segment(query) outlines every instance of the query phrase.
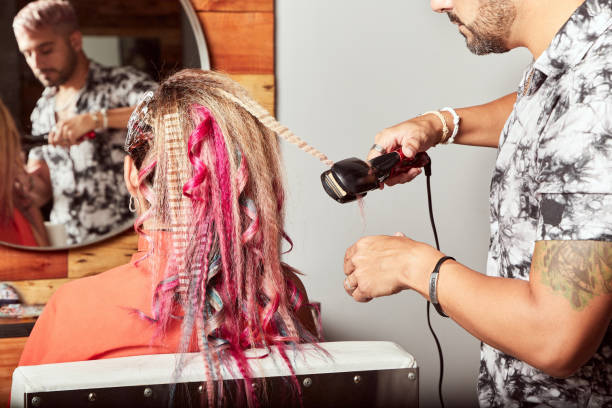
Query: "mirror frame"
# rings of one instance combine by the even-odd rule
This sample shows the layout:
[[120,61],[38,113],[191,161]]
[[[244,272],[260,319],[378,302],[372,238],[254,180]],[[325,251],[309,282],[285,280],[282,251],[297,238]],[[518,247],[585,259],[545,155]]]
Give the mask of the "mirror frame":
[[[24,298],[22,300],[25,304],[37,303],[37,295],[42,289],[31,288],[30,280],[43,281],[42,286],[46,292],[51,292],[64,283],[69,280],[101,272],[113,266],[128,262],[137,247],[138,237],[132,228],[123,226],[116,231],[101,239],[94,242],[66,247],[29,247],[0,242],[0,281],[8,281],[17,288]],[[206,39],[200,20],[193,5],[190,0],[178,0],[187,18],[196,43],[201,69],[210,69],[210,61]],[[110,265],[108,259],[113,259]],[[40,298],[46,297],[41,294]],[[23,293],[32,293],[27,295]]]
[[[242,85],[270,112],[275,112],[276,101],[275,54],[275,13],[274,0],[175,0],[182,6],[194,34],[202,67],[225,72]],[[0,281],[5,281],[15,286],[23,297],[24,304],[44,304],[54,291],[62,284],[74,279],[99,273],[128,262],[137,248],[138,237],[132,229],[108,239],[77,248],[37,252],[28,247],[16,248],[0,245]]]
[[197,15],[193,5],[189,0],[179,0],[183,10],[185,13],[195,38],[200,61],[200,68],[204,70],[210,70],[210,61],[206,39],[202,27],[201,23]]
[[[210,70],[210,60],[205,36],[200,22],[193,6],[189,0],[178,0],[187,19],[195,40],[199,58],[200,68],[206,70]],[[94,240],[72,245],[36,247],[31,246],[19,245],[6,242],[0,241],[0,247],[6,247],[35,252],[49,252],[76,249],[100,243],[125,233],[133,227],[133,223],[121,225],[107,234]],[[0,280],[2,280],[2,267],[0,264]],[[0,250],[0,255],[3,253]]]

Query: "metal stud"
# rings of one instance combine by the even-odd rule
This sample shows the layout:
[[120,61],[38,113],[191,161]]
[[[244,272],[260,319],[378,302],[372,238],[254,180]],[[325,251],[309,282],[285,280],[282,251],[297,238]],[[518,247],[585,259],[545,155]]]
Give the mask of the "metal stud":
[[144,393],[144,397],[149,398],[153,395],[153,391],[150,387],[146,387],[144,390],[143,395]]
[[34,407],[38,407],[40,406],[42,401],[40,397],[38,396],[34,396],[31,401],[31,403]]
[[258,389],[258,384],[256,383],[252,383],[252,387],[254,391],[257,391]]
[[411,372],[409,373],[408,374],[408,379],[412,381],[416,380],[416,376],[415,373]]
[[303,381],[303,386],[308,388],[309,387],[311,386],[313,382],[311,378],[309,377],[305,377]]
[[96,399],[96,394],[92,392],[91,391],[88,395],[88,399],[90,402],[94,402]]
[[200,385],[198,387],[198,391],[201,395],[203,392],[203,387],[204,386]]
[[355,384],[359,384],[360,383],[362,379],[360,375],[355,375],[353,379],[353,380]]

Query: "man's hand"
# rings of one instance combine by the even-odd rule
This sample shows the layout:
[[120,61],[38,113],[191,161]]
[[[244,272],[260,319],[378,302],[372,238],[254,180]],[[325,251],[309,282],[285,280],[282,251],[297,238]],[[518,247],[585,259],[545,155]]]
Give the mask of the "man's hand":
[[[460,125],[454,143],[465,145],[498,147],[500,134],[506,121],[512,110],[517,97],[515,92],[486,104],[467,108],[460,108],[455,110],[461,119]],[[375,143],[381,146],[386,153],[401,147],[407,158],[414,158],[416,153],[426,151],[431,147],[439,143],[443,133],[441,120],[434,113],[413,118],[386,129],[377,134],[375,138]],[[408,172],[389,178],[384,183],[390,186],[410,181],[420,173],[422,169],[410,169]],[[453,117],[451,113],[445,111],[441,111],[450,132],[454,131]],[[368,155],[368,161],[382,154],[375,150],[371,150]]]
[[52,189],[49,168],[44,160],[32,160],[28,162],[26,169],[27,181],[26,185],[28,198],[33,205],[40,208],[48,202],[52,197]]
[[78,144],[82,141],[81,137],[87,133],[95,129],[96,124],[94,119],[89,113],[85,113],[58,122],[53,130],[49,134],[49,144],[67,147],[76,144]]
[[[416,153],[425,151],[439,142],[442,133],[441,126],[441,121],[435,115],[426,115],[417,117],[401,123],[389,128],[385,129],[376,135],[375,142],[388,152],[400,147],[407,158],[411,159],[415,157]],[[400,183],[405,183],[410,181],[420,174],[422,170],[419,168],[413,168],[406,172],[386,180],[384,183],[390,186]],[[367,159],[370,160],[383,154],[373,149],[369,153]]]
[[366,302],[376,297],[392,295],[406,289],[413,289],[427,297],[428,289],[428,278],[436,263],[444,255],[429,245],[412,240],[399,233],[394,236],[371,236],[362,238],[347,250],[344,259],[344,270],[346,277],[344,283],[345,291],[357,301]]
[[20,210],[24,210],[29,208],[32,204],[32,198],[34,187],[34,181],[32,175],[28,173],[24,165],[24,167],[19,168],[14,182],[13,188],[15,203]]

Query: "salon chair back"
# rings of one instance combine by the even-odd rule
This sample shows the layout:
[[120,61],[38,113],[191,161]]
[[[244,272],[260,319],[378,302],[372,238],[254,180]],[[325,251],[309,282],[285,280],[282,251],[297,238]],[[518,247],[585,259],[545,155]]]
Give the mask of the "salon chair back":
[[[199,407],[204,377],[202,355],[195,353],[183,355],[185,367],[177,377],[174,370],[180,354],[147,355],[89,361],[18,367],[13,375],[11,407],[169,407],[170,383],[177,383],[173,397],[176,407],[192,406]],[[320,349],[311,344],[305,346],[303,355],[288,351],[288,357],[293,362],[297,378],[301,386],[303,407],[418,407],[418,367],[413,357],[396,344],[389,342],[319,342]],[[267,400],[265,406],[279,407],[300,406],[299,402],[287,400],[292,397],[290,372],[274,348],[270,353],[260,350],[249,350],[250,363],[254,378],[265,377]],[[226,396],[234,396],[241,377],[236,367],[230,367],[223,372]],[[226,406],[242,405],[235,400]],[[258,386],[255,392],[261,392]]]

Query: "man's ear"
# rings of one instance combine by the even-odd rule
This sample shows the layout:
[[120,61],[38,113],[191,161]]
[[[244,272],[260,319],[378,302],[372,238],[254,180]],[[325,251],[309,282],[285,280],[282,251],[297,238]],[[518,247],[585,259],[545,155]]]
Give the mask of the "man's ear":
[[82,51],[82,34],[79,30],[75,31],[69,35],[69,42],[74,51],[78,52]]
[[132,159],[129,155],[126,155],[124,159],[124,180],[126,184],[128,190],[132,196],[137,197],[138,195],[138,189],[139,185],[138,180],[138,170],[135,165]]

